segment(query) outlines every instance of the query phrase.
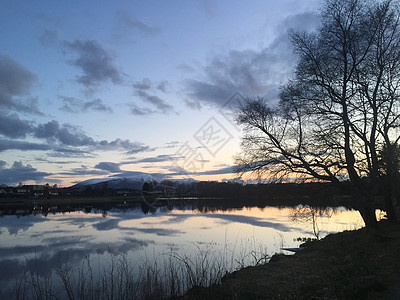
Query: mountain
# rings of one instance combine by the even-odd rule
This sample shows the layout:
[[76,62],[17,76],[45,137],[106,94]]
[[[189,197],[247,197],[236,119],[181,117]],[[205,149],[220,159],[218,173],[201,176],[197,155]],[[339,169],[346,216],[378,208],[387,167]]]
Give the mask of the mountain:
[[[113,179],[105,178],[96,178],[83,181],[76,184],[70,188],[90,187],[93,189],[105,189],[103,188],[120,190],[122,189],[135,190],[141,191],[146,183],[153,185],[155,189],[159,183],[150,175],[139,175],[141,176],[127,177],[117,178]],[[179,185],[189,185],[199,181],[189,178],[187,179],[169,179],[162,182],[165,183],[169,182],[168,186],[169,185],[175,187]]]

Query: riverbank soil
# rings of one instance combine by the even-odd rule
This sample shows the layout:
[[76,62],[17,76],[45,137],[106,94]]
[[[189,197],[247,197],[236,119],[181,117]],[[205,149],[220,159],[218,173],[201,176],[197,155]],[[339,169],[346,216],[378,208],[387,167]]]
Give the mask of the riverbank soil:
[[392,225],[382,221],[379,225],[379,231],[369,232],[365,229],[344,232],[327,236],[323,240],[315,242],[294,255],[275,254],[269,263],[260,266],[244,268],[224,277],[221,284],[207,288],[193,288],[182,299],[400,299],[400,225]]

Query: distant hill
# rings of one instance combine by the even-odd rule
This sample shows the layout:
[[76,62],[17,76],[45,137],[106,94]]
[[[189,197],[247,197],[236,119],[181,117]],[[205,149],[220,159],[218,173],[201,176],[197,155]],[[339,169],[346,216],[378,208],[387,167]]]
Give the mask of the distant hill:
[[189,185],[198,182],[198,181],[191,178],[185,179],[171,179],[165,180],[161,182],[157,182],[151,175],[142,175],[144,176],[127,177],[111,179],[107,178],[101,178],[91,179],[83,181],[71,186],[71,188],[83,188],[81,187],[89,188],[89,187],[95,190],[99,189],[103,189],[124,190],[122,189],[142,191],[145,184],[153,185],[155,189],[159,184],[166,185],[174,187],[181,185]]

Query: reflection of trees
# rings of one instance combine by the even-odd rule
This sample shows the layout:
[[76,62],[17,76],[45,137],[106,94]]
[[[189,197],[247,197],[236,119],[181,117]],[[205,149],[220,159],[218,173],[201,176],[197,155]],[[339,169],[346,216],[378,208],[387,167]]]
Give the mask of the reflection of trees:
[[291,209],[290,217],[292,221],[298,222],[302,222],[306,223],[311,222],[313,227],[313,234],[318,240],[320,237],[320,231],[321,229],[318,223],[318,219],[322,217],[329,218],[332,216],[335,211],[333,208],[321,207],[312,207],[307,205],[303,206],[304,205],[300,205]]

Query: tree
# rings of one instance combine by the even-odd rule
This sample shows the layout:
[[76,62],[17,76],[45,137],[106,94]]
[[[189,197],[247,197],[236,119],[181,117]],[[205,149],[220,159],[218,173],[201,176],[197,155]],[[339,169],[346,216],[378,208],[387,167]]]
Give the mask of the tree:
[[381,185],[382,193],[384,197],[385,207],[390,220],[396,222],[397,220],[396,213],[393,206],[395,202],[395,204],[400,206],[400,148],[398,144],[385,144],[380,153],[380,163]]
[[243,152],[237,158],[238,172],[251,171],[276,178],[289,177],[306,178],[332,182],[337,184],[344,180],[351,181],[355,206],[359,211],[368,229],[376,226],[376,220],[374,202],[378,190],[380,155],[380,151],[386,145],[396,144],[399,140],[398,130],[400,125],[398,110],[400,103],[400,15],[397,3],[389,1],[327,0],[321,14],[322,25],[315,33],[295,32],[291,34],[292,44],[299,58],[293,78],[281,88],[279,105],[271,106],[264,98],[250,99],[238,109],[237,122],[244,126],[245,133],[242,140]]

